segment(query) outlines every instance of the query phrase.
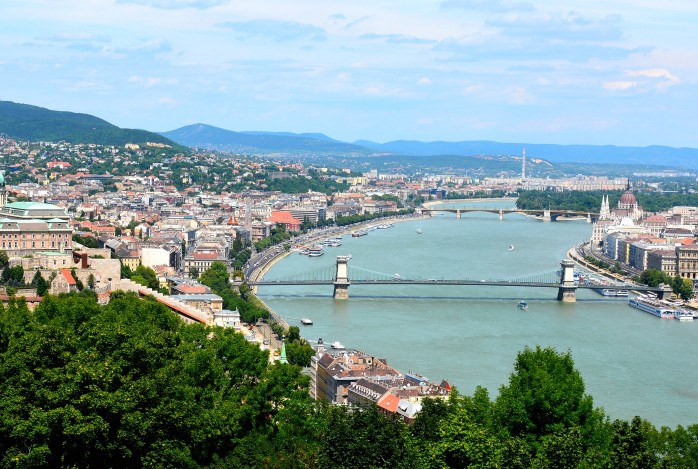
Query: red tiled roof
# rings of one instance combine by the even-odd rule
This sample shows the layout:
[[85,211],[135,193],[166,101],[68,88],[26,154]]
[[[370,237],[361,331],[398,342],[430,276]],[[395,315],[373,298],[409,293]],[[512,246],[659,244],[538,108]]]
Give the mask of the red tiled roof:
[[301,221],[295,218],[290,212],[276,211],[272,211],[271,216],[267,219],[274,223],[278,223],[290,225],[300,225]]
[[388,394],[382,398],[384,399],[379,400],[377,404],[379,407],[394,413],[397,411],[397,407],[399,403],[400,399],[398,397],[391,394]]
[[75,286],[76,282],[71,273],[70,270],[66,269],[61,269],[61,272],[67,282],[70,286]]

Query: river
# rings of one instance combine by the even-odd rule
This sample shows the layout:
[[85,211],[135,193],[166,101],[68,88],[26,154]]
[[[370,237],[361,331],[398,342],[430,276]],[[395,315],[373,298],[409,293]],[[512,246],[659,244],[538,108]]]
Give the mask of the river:
[[[398,370],[418,372],[435,382],[446,379],[463,393],[470,395],[478,384],[487,388],[493,398],[512,372],[516,354],[526,346],[551,346],[560,351],[570,350],[596,406],[602,406],[611,418],[629,419],[638,414],[657,425],[698,424],[698,369],[694,362],[698,354],[698,321],[684,323],[674,320],[663,320],[629,307],[624,299],[608,300],[592,291],[578,291],[576,304],[564,304],[556,301],[556,289],[464,286],[353,285],[349,290],[350,300],[334,301],[331,286],[297,287],[260,287],[259,296],[291,325],[300,325],[300,317],[311,317],[315,325],[302,327],[302,335],[312,341],[322,338],[326,344],[336,340],[349,347],[386,359]],[[273,280],[333,266],[336,255],[351,254],[350,275],[399,275],[403,278],[452,279],[464,278],[507,279],[558,269],[568,249],[591,236],[591,225],[583,221],[542,222],[511,213],[502,220],[495,214],[479,212],[464,214],[460,220],[452,213],[401,223],[356,239],[345,235],[342,247],[327,248],[324,256],[311,258],[293,253],[275,264],[264,278]],[[512,202],[473,201],[457,206],[512,207]],[[515,306],[520,299],[527,299],[529,311],[521,311]]]

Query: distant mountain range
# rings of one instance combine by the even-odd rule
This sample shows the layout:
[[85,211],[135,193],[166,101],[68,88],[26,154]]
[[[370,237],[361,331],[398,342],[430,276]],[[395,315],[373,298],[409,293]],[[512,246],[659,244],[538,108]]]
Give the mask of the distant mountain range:
[[8,101],[0,101],[0,133],[16,139],[31,141],[66,141],[72,143],[88,143],[121,146],[128,143],[141,144],[148,142],[168,144],[177,147],[176,143],[156,133],[143,130],[120,128],[104,120],[91,115],[51,110],[31,105],[16,103]]
[[569,145],[513,143],[502,143],[489,141],[433,142],[408,141],[400,140],[381,144],[365,140],[360,140],[353,143],[376,151],[414,155],[418,156],[455,155],[471,156],[480,155],[521,155],[525,146],[527,157],[543,159],[554,163],[567,162],[609,164],[677,166],[691,168],[698,168],[698,149],[690,148],[676,148],[664,146],[635,147],[621,146]]
[[367,154],[372,150],[353,144],[341,142],[330,138],[322,134],[297,134],[286,132],[264,132],[258,131],[238,132],[227,130],[204,124],[194,124],[170,131],[161,133],[161,135],[183,145],[202,148],[210,148],[238,152],[260,152],[267,153],[284,152],[301,153],[305,152],[324,153],[334,153]]
[[203,124],[190,125],[166,132],[151,132],[143,130],[120,128],[92,115],[50,110],[35,106],[0,100],[0,133],[15,138],[32,141],[67,141],[73,143],[91,143],[107,145],[153,142],[193,147],[217,149],[252,154],[283,154],[301,158],[330,156],[336,159],[362,159],[387,155],[398,158],[402,155],[412,164],[429,166],[437,160],[452,165],[458,163],[458,157],[474,157],[478,160],[483,158],[511,162],[520,156],[524,147],[529,158],[543,160],[554,163],[568,163],[670,167],[675,168],[698,169],[698,149],[661,146],[646,147],[502,143],[490,141],[428,142],[400,140],[383,143],[361,140],[351,143],[339,141],[321,133],[305,133],[250,131],[237,132]]

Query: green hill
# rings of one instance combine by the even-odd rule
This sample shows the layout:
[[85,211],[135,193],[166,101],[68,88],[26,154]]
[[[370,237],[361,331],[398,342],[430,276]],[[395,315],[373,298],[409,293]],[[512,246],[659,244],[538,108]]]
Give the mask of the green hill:
[[176,143],[156,133],[134,129],[122,129],[104,120],[91,115],[85,114],[51,110],[35,106],[7,101],[0,101],[0,133],[12,138],[31,141],[66,141],[72,143],[89,143],[120,146],[129,143],[140,144],[148,142],[161,143],[179,147]]

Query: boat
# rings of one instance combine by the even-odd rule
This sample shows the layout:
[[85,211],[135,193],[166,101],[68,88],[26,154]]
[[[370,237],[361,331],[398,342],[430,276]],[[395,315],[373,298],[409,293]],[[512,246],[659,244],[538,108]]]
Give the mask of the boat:
[[627,297],[629,294],[628,290],[619,290],[606,288],[601,290],[601,294],[604,296],[613,297]]
[[629,299],[628,302],[629,306],[636,308],[660,318],[665,319],[673,319],[676,310],[663,304],[655,297],[647,295],[639,295],[638,297]]
[[513,245],[509,245],[508,247],[508,251],[513,251],[515,248],[515,246]]
[[331,345],[331,348],[334,349],[340,350],[345,349],[345,346],[338,341],[334,341]]
[[364,230],[360,230],[352,232],[352,237],[359,237],[364,236],[368,234],[368,231]]
[[331,241],[329,244],[330,247],[338,247],[342,245],[342,244],[341,240],[339,240],[333,239],[335,240],[331,240]]
[[693,321],[694,317],[693,313],[687,310],[683,309],[677,309],[674,313],[674,318],[680,321]]
[[301,255],[309,255],[310,251],[308,248],[306,248],[302,249],[299,253]]
[[308,256],[311,257],[318,257],[324,254],[324,249],[321,245],[312,246],[309,250]]
[[526,301],[524,300],[522,300],[518,302],[517,307],[522,310],[526,310],[528,309],[528,305]]
[[344,256],[347,260],[353,259],[352,258],[351,254],[346,254],[348,255]]
[[418,229],[417,230],[417,234],[422,234],[422,229],[420,228]]
[[311,319],[307,318],[302,318],[301,321],[302,324],[305,325],[312,325],[313,323],[313,321]]

